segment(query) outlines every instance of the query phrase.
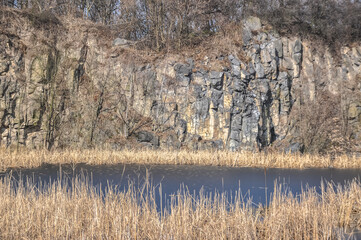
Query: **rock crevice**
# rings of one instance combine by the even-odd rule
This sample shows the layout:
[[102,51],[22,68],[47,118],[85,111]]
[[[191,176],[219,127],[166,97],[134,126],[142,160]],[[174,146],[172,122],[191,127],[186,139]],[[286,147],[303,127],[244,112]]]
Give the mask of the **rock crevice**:
[[[0,34],[0,145],[23,145],[29,147],[87,147],[97,145],[106,145],[118,148],[139,144],[148,147],[156,147],[202,149],[259,150],[273,145],[280,146],[286,142],[286,149],[303,149],[301,116],[310,103],[316,103],[325,92],[336,98],[340,98],[343,115],[334,116],[343,120],[352,139],[361,141],[361,45],[342,48],[341,59],[337,61],[327,50],[320,51],[312,43],[298,38],[280,37],[277,33],[265,31],[259,19],[253,18],[245,22],[243,44],[238,51],[212,59],[207,58],[207,64],[190,58],[185,61],[176,56],[168,57],[152,62],[138,62],[128,57],[134,50],[115,44],[104,45],[98,37],[83,29],[84,38],[76,37],[82,29],[70,29],[53,44],[45,44],[42,36],[29,40],[29,32],[38,30],[25,28],[14,35]],[[209,62],[220,67],[214,68],[207,66]]]

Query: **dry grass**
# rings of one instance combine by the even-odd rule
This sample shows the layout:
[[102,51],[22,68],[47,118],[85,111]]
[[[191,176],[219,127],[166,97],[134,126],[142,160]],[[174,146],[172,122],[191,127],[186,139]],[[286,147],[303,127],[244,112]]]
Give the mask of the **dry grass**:
[[361,159],[356,157],[342,155],[331,158],[330,156],[325,156],[301,154],[265,153],[240,152],[220,151],[199,151],[195,152],[183,150],[178,151],[156,150],[123,150],[119,151],[111,150],[56,150],[52,151],[42,150],[30,150],[26,149],[16,150],[0,148],[0,171],[11,167],[30,168],[37,167],[45,163],[54,164],[77,163],[84,163],[96,165],[101,164],[131,163],[144,164],[162,164],[185,165],[207,165],[222,166],[245,167],[270,168],[291,168],[295,169],[314,168],[326,168],[330,167],[339,168],[361,168]]
[[229,204],[224,194],[216,194],[211,197],[203,195],[196,197],[186,192],[181,192],[172,197],[171,203],[168,208],[160,212],[156,210],[154,197],[157,193],[153,187],[147,192],[148,185],[138,188],[130,187],[127,192],[116,193],[113,189],[104,194],[78,179],[72,180],[72,189],[64,188],[58,181],[50,185],[41,187],[34,187],[31,183],[14,191],[13,182],[7,178],[0,181],[0,239],[341,239],[345,237],[344,232],[361,228],[361,186],[359,182],[353,182],[343,189],[328,185],[323,188],[321,194],[317,194],[314,190],[310,189],[295,197],[276,188],[275,194],[268,208],[255,207],[236,196],[234,203]]

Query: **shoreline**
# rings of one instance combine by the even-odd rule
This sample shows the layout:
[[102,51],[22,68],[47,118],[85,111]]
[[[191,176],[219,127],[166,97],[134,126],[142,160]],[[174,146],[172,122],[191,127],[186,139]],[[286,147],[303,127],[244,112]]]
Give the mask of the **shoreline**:
[[320,195],[312,189],[306,189],[300,195],[294,196],[280,187],[276,188],[268,206],[254,206],[250,200],[245,199],[239,194],[234,196],[234,203],[230,205],[225,194],[219,193],[212,195],[201,195],[196,198],[188,192],[179,192],[171,198],[170,205],[165,209],[159,212],[155,203],[155,198],[157,194],[163,195],[147,183],[139,188],[132,186],[125,192],[117,193],[111,189],[105,194],[78,178],[72,180],[73,192],[57,181],[40,189],[28,183],[15,190],[12,186],[10,179],[4,179],[0,181],[0,211],[3,215],[0,219],[0,238],[23,239],[77,239],[81,238],[98,239],[107,238],[116,239],[267,239],[342,239],[353,236],[352,232],[359,232],[361,227],[361,211],[360,207],[361,191],[361,186],[359,182],[353,181],[346,186],[335,188],[331,183],[325,184]]
[[[254,205],[251,198],[244,198],[239,192],[235,192],[233,203],[229,202],[229,196],[217,191],[214,195],[201,194],[197,197],[185,191],[172,195],[168,207],[159,211],[155,197],[163,197],[162,188],[157,188],[146,182],[140,186],[130,185],[125,192],[117,192],[114,188],[103,192],[79,177],[71,179],[71,189],[58,180],[48,185],[37,186],[27,181],[15,188],[13,184],[18,184],[8,177],[0,179],[0,238],[25,239],[101,238],[122,239],[268,239],[272,236],[276,239],[341,239],[358,236],[361,228],[361,184],[356,179],[344,186],[334,186],[330,181],[321,187],[321,193],[316,192],[314,188],[306,188],[301,194],[293,195],[280,185],[276,185],[267,205]],[[164,151],[154,150],[124,150],[120,151],[102,150],[24,150],[19,151],[0,149],[0,171],[4,166],[13,167],[33,168],[45,164],[88,164],[92,165],[121,163],[128,164],[159,164],[213,166],[275,168],[286,165],[290,169],[303,169],[334,164],[339,168],[360,168],[360,159],[343,156],[337,156],[331,163],[330,158],[313,155],[295,155],[268,153],[232,152],[221,151],[215,152]]]
[[340,155],[336,157],[305,154],[266,153],[218,151],[198,151],[196,152],[184,150],[140,150],[136,149],[112,150],[87,149],[71,150],[33,150],[25,149],[17,150],[0,148],[0,171],[5,171],[10,168],[35,168],[45,164],[77,164],[82,163],[91,165],[116,164],[120,163],[127,164],[174,165],[188,165],[211,166],[265,168],[301,169],[314,168],[354,169],[361,169],[361,159],[354,156]]

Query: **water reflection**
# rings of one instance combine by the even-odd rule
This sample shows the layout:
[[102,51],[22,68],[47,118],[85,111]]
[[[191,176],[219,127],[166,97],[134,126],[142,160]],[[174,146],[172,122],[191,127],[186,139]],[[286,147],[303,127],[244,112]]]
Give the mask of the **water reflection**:
[[[275,180],[284,188],[291,192],[295,195],[301,193],[301,191],[307,187],[315,188],[316,192],[320,192],[320,187],[321,181],[330,181],[334,183],[343,185],[352,180],[356,179],[360,180],[361,170],[357,169],[308,169],[304,170],[280,169],[238,168],[206,166],[153,165],[137,165],[133,164],[101,165],[94,166],[83,164],[72,165],[67,164],[65,165],[44,165],[38,168],[30,169],[10,169],[4,173],[0,173],[0,178],[11,175],[14,181],[24,180],[30,177],[36,186],[49,184],[49,182],[64,178],[70,179],[81,176],[83,179],[87,179],[94,186],[104,191],[111,187],[115,188],[121,191],[128,188],[130,182],[136,186],[142,186],[148,179],[157,190],[161,188],[162,196],[162,205],[165,206],[167,197],[177,193],[181,186],[196,196],[202,190],[205,195],[216,192],[232,195],[239,191],[241,195],[245,198],[251,197],[255,204],[265,204],[269,200],[274,189]],[[156,201],[160,203],[160,197],[158,193]]]

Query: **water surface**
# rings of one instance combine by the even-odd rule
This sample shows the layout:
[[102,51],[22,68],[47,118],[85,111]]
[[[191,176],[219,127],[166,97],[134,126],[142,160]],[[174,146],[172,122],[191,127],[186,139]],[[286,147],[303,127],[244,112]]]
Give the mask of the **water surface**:
[[120,191],[127,189],[130,182],[137,186],[142,186],[147,178],[156,189],[161,187],[163,200],[169,196],[176,194],[179,189],[183,187],[196,195],[202,190],[204,194],[214,193],[215,192],[233,194],[238,190],[246,198],[251,197],[254,204],[266,204],[266,200],[269,200],[274,189],[275,181],[279,184],[282,184],[282,188],[286,189],[296,195],[301,193],[302,189],[313,188],[320,193],[322,181],[328,181],[332,182],[336,185],[344,185],[348,182],[354,180],[359,180],[361,175],[361,169],[335,169],[331,168],[323,169],[307,169],[303,170],[287,169],[269,169],[205,166],[171,165],[147,165],[127,164],[105,165],[93,165],[80,164],[74,165],[66,164],[64,165],[44,165],[40,167],[31,169],[10,169],[3,173],[0,173],[0,178],[11,175],[14,182],[31,178],[35,185],[50,183],[60,178],[58,177],[73,179],[71,178],[82,176],[90,180],[91,184],[104,191],[110,186],[114,187]]

